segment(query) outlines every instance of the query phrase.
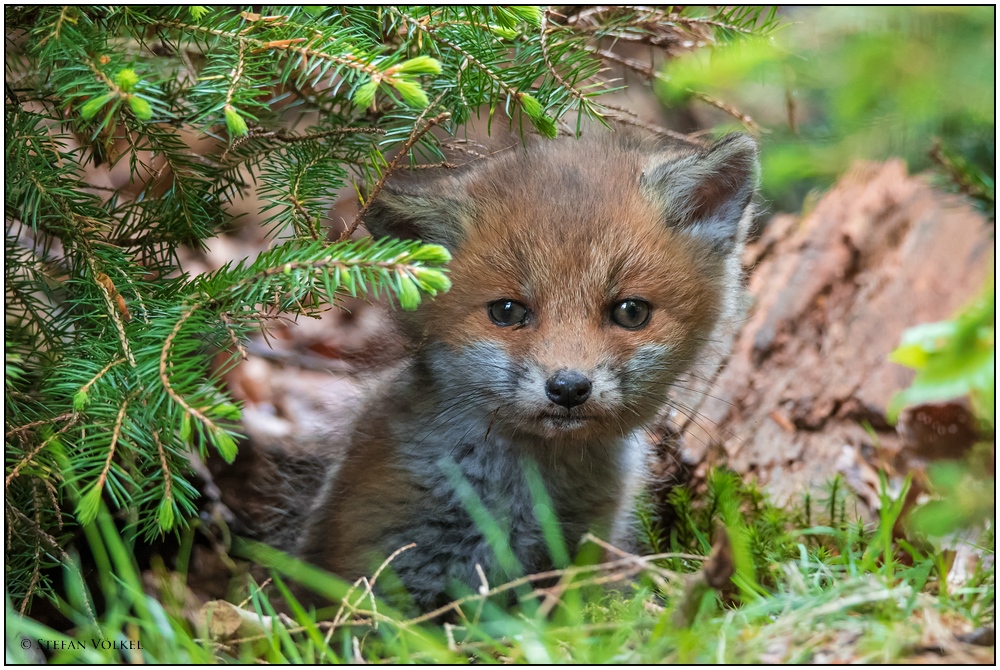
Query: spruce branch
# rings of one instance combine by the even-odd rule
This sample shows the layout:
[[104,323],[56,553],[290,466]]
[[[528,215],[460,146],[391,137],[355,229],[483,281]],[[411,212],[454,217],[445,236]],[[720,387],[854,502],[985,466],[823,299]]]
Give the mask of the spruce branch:
[[126,361],[125,357],[120,357],[110,362],[106,365],[93,377],[82,386],[74,396],[74,410],[79,411],[86,404],[89,389],[109,371],[113,367]]
[[613,110],[613,117],[623,123],[639,127],[659,135],[672,138],[686,143],[701,146],[701,143],[689,136],[681,133],[664,128],[660,126],[643,121],[633,112],[625,108],[615,105],[604,103],[603,105],[606,109]]
[[122,351],[132,367],[136,367],[136,362],[131,350],[121,317],[119,311],[113,303],[113,297],[107,286],[97,279],[102,274],[97,269],[93,258],[89,256],[87,260],[91,271],[91,275],[94,279],[95,283],[99,288],[101,294],[104,299],[108,314],[114,324],[121,345]]
[[[158,431],[154,429],[150,432],[156,445],[163,477],[164,485],[164,492],[161,505],[165,508],[170,508],[171,510],[174,503],[172,488],[172,475],[167,460],[163,444],[160,439]],[[167,530],[172,524],[161,524]]]
[[370,205],[382,190],[389,176],[398,169],[404,157],[408,156],[410,149],[429,131],[434,127],[443,123],[452,117],[450,112],[442,112],[422,125],[419,124],[425,114],[418,117],[416,125],[410,135],[397,154],[383,171],[379,179],[372,188],[371,192],[349,227],[341,235],[337,241],[347,240],[357,229],[362,222],[369,209]]
[[760,135],[761,129],[751,116],[741,111],[734,106],[718,99],[706,93],[689,89],[688,90],[693,96],[717,108],[740,121],[746,128],[750,132],[756,135]]
[[53,38],[57,41],[59,41],[63,24],[68,21],[74,23],[75,23],[75,19],[70,19],[68,16],[69,11],[74,8],[71,6],[63,6],[61,10],[53,33],[42,38],[38,46],[43,46],[48,40]]
[[50,418],[43,419],[31,422],[8,430],[5,434],[5,438],[8,438],[15,434],[46,424],[53,423],[57,423],[74,417],[73,411]]
[[528,93],[524,91],[519,91],[507,83],[482,61],[467,50],[463,48],[454,41],[440,34],[437,27],[425,25],[421,22],[393,7],[391,9],[399,15],[405,21],[435,41],[462,55],[466,61],[476,66],[480,72],[494,82],[508,96],[508,100],[516,100],[539,130],[545,134],[550,134],[548,130],[552,122],[545,114],[538,102]]
[[260,50],[267,50],[286,51],[298,54],[304,58],[311,58],[328,61],[375,76],[379,73],[378,69],[349,54],[343,56],[324,52],[313,48],[296,46],[297,41],[288,40],[282,41],[264,41],[254,38],[244,36],[238,33],[189,24],[174,20],[170,21],[157,20],[150,23],[156,27],[171,28],[186,32],[198,32],[228,39],[234,41],[244,41]]
[[[71,415],[69,421],[59,430],[44,440],[36,447],[19,461],[11,471],[5,478],[5,488],[9,488],[10,484],[19,474],[22,469],[27,465],[52,442],[67,431],[76,423],[77,419],[76,415]],[[56,420],[51,420],[45,423],[53,422]]]
[[122,403],[117,414],[109,445],[107,460],[94,486],[95,489],[102,490],[111,466],[120,435],[122,425],[128,405],[134,395],[133,393]]
[[168,373],[168,366],[170,351],[174,340],[179,333],[186,320],[190,318],[201,305],[196,302],[188,307],[188,308],[177,321],[164,343],[160,353],[159,366],[159,376],[164,389],[173,401],[189,415],[195,417],[210,430],[212,434],[219,434],[219,427],[200,411],[190,406],[174,388],[170,381]]
[[562,77],[554,66],[550,57],[549,49],[546,40],[549,29],[549,18],[552,13],[551,7],[547,7],[543,10],[539,32],[539,44],[543,59],[549,71],[559,84],[571,93],[571,95],[584,104],[588,103],[587,97]]

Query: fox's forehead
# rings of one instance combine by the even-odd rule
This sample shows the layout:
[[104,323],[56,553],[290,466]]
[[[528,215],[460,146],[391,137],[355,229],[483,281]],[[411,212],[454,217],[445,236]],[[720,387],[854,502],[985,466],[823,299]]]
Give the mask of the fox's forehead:
[[664,272],[690,274],[693,270],[683,239],[669,231],[655,205],[643,198],[639,190],[637,165],[626,165],[612,177],[584,166],[551,166],[538,172],[535,180],[520,179],[505,183],[495,182],[475,194],[476,207],[465,239],[456,251],[453,272],[465,267],[473,269],[480,283],[508,296],[541,301],[558,295],[560,302],[575,296],[589,303],[600,295],[610,300],[627,294],[654,293],[664,289]]
[[657,306],[670,307],[694,285],[709,291],[710,285],[686,239],[671,232],[657,216],[655,210],[639,198],[619,197],[617,208],[606,204],[590,207],[568,208],[555,201],[543,201],[530,205],[504,206],[486,213],[480,212],[464,243],[457,249],[451,270],[456,289],[476,303],[502,298],[525,300],[533,309],[570,314],[603,312],[613,300],[639,297]]

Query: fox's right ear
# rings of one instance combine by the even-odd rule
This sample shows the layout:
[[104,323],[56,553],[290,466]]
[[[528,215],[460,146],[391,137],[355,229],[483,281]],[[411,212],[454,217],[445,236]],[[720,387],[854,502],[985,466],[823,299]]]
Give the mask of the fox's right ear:
[[655,156],[640,177],[641,186],[649,197],[660,205],[668,225],[707,244],[718,253],[727,254],[735,248],[745,231],[740,230],[758,184],[759,165],[756,142],[748,136],[740,134],[730,134],[706,150],[686,153]]
[[439,244],[453,251],[463,239],[472,219],[472,201],[464,195],[464,189],[457,180],[447,179],[424,184],[405,183],[387,186],[372,202],[364,218],[365,227],[377,238],[388,236],[403,239],[418,239],[426,243]]

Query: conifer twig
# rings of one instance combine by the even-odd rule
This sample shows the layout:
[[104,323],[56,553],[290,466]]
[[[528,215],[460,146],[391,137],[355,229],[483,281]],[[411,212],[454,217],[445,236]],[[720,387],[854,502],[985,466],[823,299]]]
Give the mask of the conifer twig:
[[119,357],[109,363],[79,389],[78,393],[86,394],[89,390],[89,388],[101,378],[113,367],[126,361],[124,357]]
[[664,128],[660,126],[643,121],[633,112],[619,106],[606,103],[602,103],[602,106],[617,113],[612,116],[621,122],[648,130],[659,135],[669,137],[690,144],[701,147],[701,143],[682,133]]
[[11,481],[17,477],[21,469],[26,465],[51,442],[67,430],[76,423],[77,417],[73,413],[68,423],[59,430],[45,440],[37,447],[19,461],[5,479],[5,488],[9,487]]
[[695,97],[721,110],[737,119],[752,133],[759,134],[761,129],[751,116],[742,112],[737,108],[706,93],[689,89],[689,92]]
[[287,51],[300,54],[304,57],[311,57],[323,60],[328,60],[340,65],[365,72],[371,76],[375,76],[379,73],[378,69],[363,62],[352,55],[340,56],[323,52],[307,47],[300,47],[289,41],[273,41],[267,42],[254,38],[246,37],[236,33],[189,24],[174,20],[156,20],[151,22],[151,25],[177,29],[183,31],[194,31],[234,40],[244,40],[248,43],[265,50],[271,49],[281,51]]
[[419,125],[424,114],[417,118],[417,123],[410,135],[397,154],[382,173],[362,207],[351,224],[339,237],[337,241],[345,241],[354,233],[362,222],[369,209],[371,204],[384,187],[386,180],[394,171],[398,169],[404,157],[408,155],[411,148],[430,130],[435,126],[447,121],[451,116],[451,112],[443,112],[429,120],[422,126]]
[[[552,11],[550,7],[546,7],[542,12],[540,23],[539,40],[539,44],[543,59],[549,71],[559,84],[561,85],[583,104],[589,105],[590,103],[586,96],[567,81],[562,76],[557,70],[551,60],[547,43],[546,34],[549,28],[549,17]],[[598,112],[598,116],[602,116]]]
[[157,430],[153,429],[151,431],[152,438],[157,447],[161,468],[164,478],[164,493],[163,497],[164,503],[169,505],[173,504],[172,488],[172,476],[167,461],[164,447],[161,441]]
[[5,434],[5,438],[8,438],[15,434],[44,424],[57,422],[72,418],[76,415],[72,412],[68,412],[51,418],[34,421],[8,430]]
[[134,391],[130,396],[125,399],[119,409],[114,426],[109,446],[107,458],[103,469],[95,484],[95,488],[102,489],[110,469],[120,436],[121,429],[128,405],[130,401],[137,391]]
[[167,365],[170,351],[173,342],[184,323],[202,305],[197,302],[190,306],[177,322],[165,341],[161,349],[159,369],[159,375],[164,388],[170,397],[187,413],[195,417],[213,431],[217,431],[219,427],[200,411],[190,406],[177,392],[170,382],[167,372]]

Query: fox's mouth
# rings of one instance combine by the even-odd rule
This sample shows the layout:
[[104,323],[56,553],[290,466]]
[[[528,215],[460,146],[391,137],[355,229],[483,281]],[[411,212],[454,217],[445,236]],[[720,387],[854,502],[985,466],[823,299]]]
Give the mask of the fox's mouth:
[[541,419],[568,420],[586,420],[593,417],[591,417],[580,412],[569,410],[564,410],[562,411],[543,411],[538,413],[538,418]]
[[537,414],[537,420],[545,426],[562,430],[570,430],[577,429],[582,427],[591,421],[592,417],[574,412],[568,411],[557,412],[548,411]]

